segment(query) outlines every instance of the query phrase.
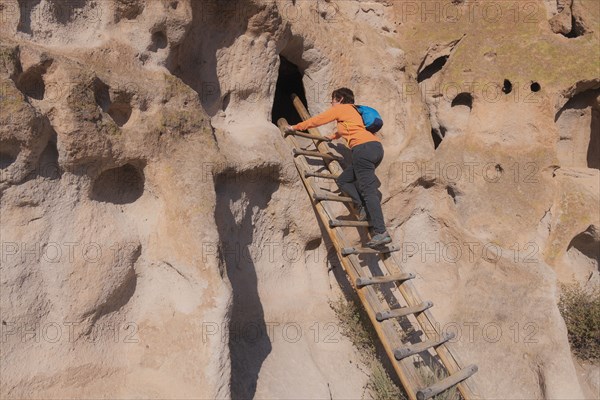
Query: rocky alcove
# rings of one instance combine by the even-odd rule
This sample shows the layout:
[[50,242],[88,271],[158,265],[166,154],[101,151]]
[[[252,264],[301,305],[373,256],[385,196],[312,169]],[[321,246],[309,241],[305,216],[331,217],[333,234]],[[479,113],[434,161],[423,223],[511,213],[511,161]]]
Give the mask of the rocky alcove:
[[46,85],[45,87],[44,76],[48,69],[52,64],[53,60],[47,60],[29,68],[17,76],[15,83],[18,89],[25,95],[36,100],[43,100],[45,95]]
[[4,140],[0,142],[0,169],[4,169],[8,167],[15,162],[17,158],[20,151],[20,147],[17,141],[11,140]]
[[143,173],[143,169],[130,163],[104,171],[94,180],[90,196],[92,200],[116,204],[129,204],[134,202],[141,197],[144,191],[145,178]]
[[35,171],[39,176],[53,180],[60,179],[63,172],[59,162],[59,154],[57,148],[57,140],[56,133],[53,132],[46,146],[40,155]]
[[165,49],[168,45],[168,40],[166,35],[164,31],[160,30],[153,32],[151,36],[151,43],[148,47],[148,51],[156,52],[162,49]]
[[597,226],[590,225],[586,230],[576,235],[569,243],[567,249],[566,254],[576,274],[582,278],[589,280],[592,278],[600,272],[600,232]]
[[102,110],[104,112],[108,114],[116,124],[120,127],[124,126],[130,119],[133,109],[131,104],[132,94],[124,90],[116,91],[112,93],[110,87],[100,79],[96,78],[94,81],[94,97],[97,104]]

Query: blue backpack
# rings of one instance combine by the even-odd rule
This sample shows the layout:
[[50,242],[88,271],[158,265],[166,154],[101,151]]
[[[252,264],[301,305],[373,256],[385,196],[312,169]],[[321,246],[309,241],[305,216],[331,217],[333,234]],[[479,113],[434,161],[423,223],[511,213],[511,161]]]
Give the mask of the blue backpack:
[[382,128],[383,124],[382,118],[378,112],[374,109],[370,107],[362,105],[354,105],[354,108],[358,111],[361,116],[366,129],[367,130],[372,133],[376,133]]

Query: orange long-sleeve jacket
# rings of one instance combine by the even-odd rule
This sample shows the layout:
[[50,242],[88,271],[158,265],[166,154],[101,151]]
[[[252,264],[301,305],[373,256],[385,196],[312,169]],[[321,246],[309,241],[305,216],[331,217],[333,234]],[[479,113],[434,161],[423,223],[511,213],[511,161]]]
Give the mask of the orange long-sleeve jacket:
[[347,141],[349,147],[351,148],[357,145],[373,141],[381,141],[377,136],[366,130],[360,113],[350,104],[336,104],[326,111],[311,118],[305,121],[292,126],[294,130],[304,130],[320,126],[336,120],[337,122],[337,131],[331,139],[336,139],[342,137]]

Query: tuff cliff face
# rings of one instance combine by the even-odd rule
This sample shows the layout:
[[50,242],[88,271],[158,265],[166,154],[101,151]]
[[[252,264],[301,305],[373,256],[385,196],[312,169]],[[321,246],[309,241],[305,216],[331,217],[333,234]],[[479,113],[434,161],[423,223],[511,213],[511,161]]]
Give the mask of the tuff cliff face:
[[273,122],[283,116],[295,122],[288,93],[302,94],[313,115],[327,108],[331,89],[346,85],[355,91],[358,102],[378,108],[386,123],[381,134],[387,155],[378,170],[389,232],[402,247],[401,260],[417,274],[416,288],[435,304],[433,311],[445,330],[458,333],[455,345],[463,360],[479,364],[478,383],[485,398],[582,398],[599,389],[597,368],[578,375],[569,348],[565,326],[556,306],[557,283],[576,280],[586,285],[598,285],[600,128],[599,7],[597,0],[474,1],[281,1],[1,0],[0,5],[0,192],[2,357],[0,391],[2,398],[133,398],[361,398],[368,375],[349,341],[342,335],[328,302],[347,289],[338,261],[322,236],[309,200],[297,178],[290,151]]

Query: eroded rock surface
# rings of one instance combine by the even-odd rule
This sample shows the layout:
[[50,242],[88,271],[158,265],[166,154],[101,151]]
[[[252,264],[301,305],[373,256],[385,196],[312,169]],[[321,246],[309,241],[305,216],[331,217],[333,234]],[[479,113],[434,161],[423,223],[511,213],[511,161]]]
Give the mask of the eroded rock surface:
[[386,122],[381,134],[387,155],[378,171],[389,232],[403,246],[398,258],[417,275],[416,287],[435,304],[433,311],[445,330],[458,332],[455,346],[463,361],[480,365],[476,380],[484,398],[584,398],[599,385],[578,378],[557,304],[557,283],[576,280],[585,285],[598,284],[600,119],[599,10],[597,0],[546,0],[510,2],[444,0],[425,2],[275,0],[271,1],[117,0],[1,0],[0,5],[0,203],[1,223],[0,311],[2,322],[1,398],[362,398],[368,374],[328,304],[348,288],[341,268],[317,224],[316,215],[296,175],[290,151],[273,122],[282,116],[295,123],[288,93],[299,91],[313,115],[328,108],[331,89],[346,85],[355,91],[358,102],[378,108]]

